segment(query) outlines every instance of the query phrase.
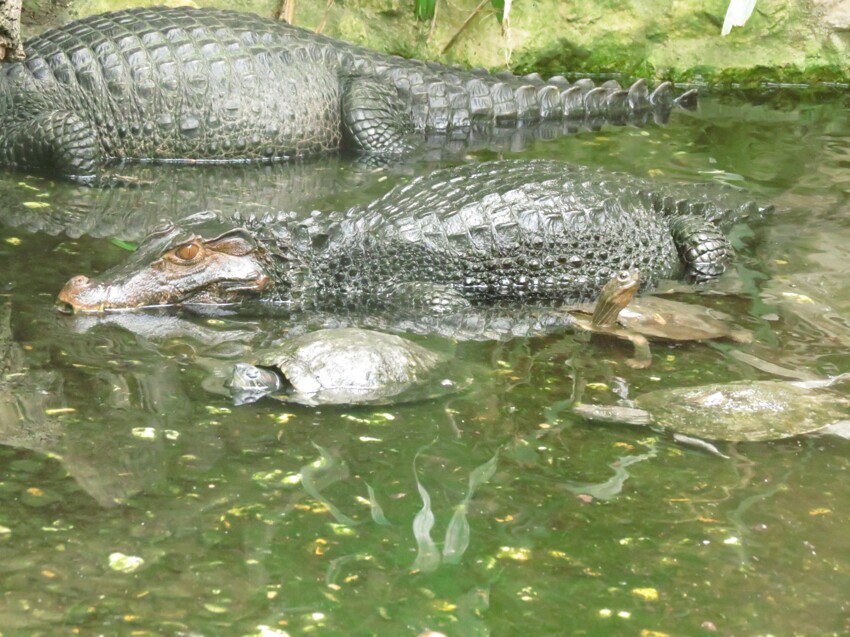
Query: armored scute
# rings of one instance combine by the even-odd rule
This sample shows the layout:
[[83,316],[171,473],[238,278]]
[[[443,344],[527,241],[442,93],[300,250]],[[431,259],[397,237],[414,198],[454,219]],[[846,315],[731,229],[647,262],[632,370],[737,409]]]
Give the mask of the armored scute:
[[730,219],[758,208],[730,203],[711,189],[666,186],[635,178],[547,161],[500,161],[439,170],[398,187],[372,203],[339,213],[316,213],[311,216],[283,215],[279,218],[248,219],[218,236],[199,237],[197,228],[170,228],[152,237],[127,263],[93,280],[81,275],[68,282],[58,297],[65,307],[75,311],[102,311],[160,305],[235,303],[252,298],[293,309],[420,307],[424,314],[451,312],[478,305],[529,304],[552,306],[594,300],[604,284],[622,270],[639,270],[644,288],[654,286],[660,278],[683,276],[694,281],[709,281],[722,273],[732,257],[731,245],[711,219]]
[[559,77],[544,81],[537,76],[495,75],[389,56],[252,14],[209,9],[155,7],[125,10],[91,17],[46,32],[26,42],[27,60],[0,68],[0,164],[34,170],[46,170],[81,181],[96,180],[110,160],[210,162],[271,161],[347,148],[392,156],[410,148],[409,132],[453,133],[451,138],[485,135],[491,127],[559,121],[570,131],[585,122],[593,128],[603,121],[618,123],[645,121],[650,114],[664,121],[674,103],[692,104],[696,95],[691,91],[674,100],[670,83],[661,84],[651,94],[642,80],[625,90],[610,82],[598,87],[588,80],[571,84]]

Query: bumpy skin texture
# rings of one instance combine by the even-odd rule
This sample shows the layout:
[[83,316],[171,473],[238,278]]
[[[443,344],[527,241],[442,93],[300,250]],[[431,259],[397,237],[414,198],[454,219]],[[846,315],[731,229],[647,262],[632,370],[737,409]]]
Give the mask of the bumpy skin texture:
[[[407,149],[407,131],[458,132],[470,138],[480,123],[489,127],[565,119],[573,129],[588,117],[593,127],[600,121],[645,121],[649,114],[664,120],[674,102],[670,84],[662,84],[650,95],[643,81],[626,91],[609,82],[599,88],[586,80],[570,85],[562,78],[499,76],[388,56],[255,15],[221,10],[159,7],[126,10],[94,16],[46,32],[26,42],[27,60],[0,67],[0,161],[6,165],[49,170],[81,180],[90,179],[110,159],[169,161],[222,161],[269,160],[320,153],[345,146],[383,153],[396,153]],[[688,104],[695,96],[689,92],[678,99]]]
[[[721,273],[731,257],[731,248],[722,233],[704,217],[717,211],[711,202],[689,202],[664,196],[663,189],[655,190],[650,182],[551,161],[504,161],[468,165],[437,171],[394,190],[366,207],[355,207],[342,214],[317,214],[307,221],[280,227],[274,243],[285,248],[276,279],[279,301],[298,304],[383,303],[384,297],[432,306],[457,306],[458,294],[469,303],[528,302],[545,304],[594,300],[603,285],[622,270],[639,270],[646,287],[683,273],[704,281]],[[682,256],[690,249],[713,256],[707,277],[688,270]],[[690,234],[674,237],[674,229],[688,224]],[[260,236],[275,232],[262,224],[256,229]],[[700,241],[695,247],[687,243],[692,236]]]
[[394,189],[368,206],[359,206],[342,213],[315,213],[307,219],[294,215],[246,219],[240,227],[215,238],[199,239],[192,229],[174,229],[151,239],[128,263],[93,280],[75,276],[60,293],[60,300],[75,310],[95,311],[167,304],[232,302],[255,296],[296,309],[393,307],[422,308],[427,312],[452,312],[475,304],[528,303],[555,305],[593,300],[605,282],[622,270],[639,270],[645,286],[685,273],[698,280],[708,280],[722,272],[732,255],[728,240],[708,219],[725,216],[723,202],[704,198],[682,199],[689,189],[543,160],[489,162],[439,170]]

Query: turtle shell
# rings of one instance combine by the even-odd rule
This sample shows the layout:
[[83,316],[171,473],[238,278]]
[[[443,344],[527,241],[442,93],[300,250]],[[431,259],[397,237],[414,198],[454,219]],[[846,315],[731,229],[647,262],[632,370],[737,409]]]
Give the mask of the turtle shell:
[[[618,335],[621,328],[654,340],[681,341],[700,341],[727,338],[736,342],[747,343],[752,342],[752,332],[735,327],[733,317],[721,311],[698,305],[690,304],[654,296],[636,297],[619,313],[616,327],[592,326],[589,320],[580,320],[578,327],[594,332]],[[579,312],[583,314],[593,314],[595,304],[583,304],[570,311]]]
[[658,390],[636,397],[635,403],[650,414],[654,424],[676,432],[704,439],[726,441],[760,441],[782,439],[816,431],[847,418],[850,413],[850,399],[835,391],[784,381],[740,381],[730,383]]
[[725,338],[738,342],[745,343],[752,341],[752,335],[749,331],[734,327],[734,318],[726,313],[699,305],[695,305],[652,296],[635,298],[619,315],[618,323],[624,327],[652,339],[674,341],[698,341]]
[[447,357],[399,336],[358,328],[341,328],[315,331],[286,341],[257,360],[256,365],[261,369],[274,370],[279,374],[281,382],[275,395],[283,400],[311,405],[368,403],[384,404],[429,398],[460,390],[468,384],[469,379],[452,377],[453,370]]

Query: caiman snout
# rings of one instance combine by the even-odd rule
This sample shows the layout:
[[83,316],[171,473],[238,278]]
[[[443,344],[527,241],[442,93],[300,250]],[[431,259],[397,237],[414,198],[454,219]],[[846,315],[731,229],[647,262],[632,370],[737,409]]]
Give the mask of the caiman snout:
[[265,268],[264,253],[250,232],[237,228],[211,239],[195,236],[188,240],[169,244],[162,237],[153,234],[149,241],[142,245],[130,261],[92,279],[81,275],[71,278],[58,293],[59,310],[70,313],[117,311],[188,303],[201,304],[221,304],[238,302],[246,295],[259,293],[272,286],[272,280]]
[[87,311],[97,311],[103,309],[106,295],[103,289],[99,295],[96,290],[101,286],[96,286],[89,278],[83,275],[78,275],[70,279],[59,292],[57,306],[59,310],[68,313]]
[[60,294],[60,298],[66,290],[70,292],[78,290],[85,289],[90,286],[91,280],[84,275],[78,275],[70,279],[66,284]]

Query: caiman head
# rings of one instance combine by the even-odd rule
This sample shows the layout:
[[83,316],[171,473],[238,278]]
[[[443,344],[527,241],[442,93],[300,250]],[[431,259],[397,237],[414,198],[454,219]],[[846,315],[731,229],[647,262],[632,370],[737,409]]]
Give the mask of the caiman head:
[[241,228],[228,231],[214,238],[206,239],[196,235],[180,238],[182,230],[172,227],[150,236],[127,262],[93,279],[83,276],[75,276],[67,282],[58,295],[59,309],[68,312],[103,312],[162,306],[193,304],[230,304],[251,296],[255,296],[272,287],[271,258],[261,241],[250,231]]

